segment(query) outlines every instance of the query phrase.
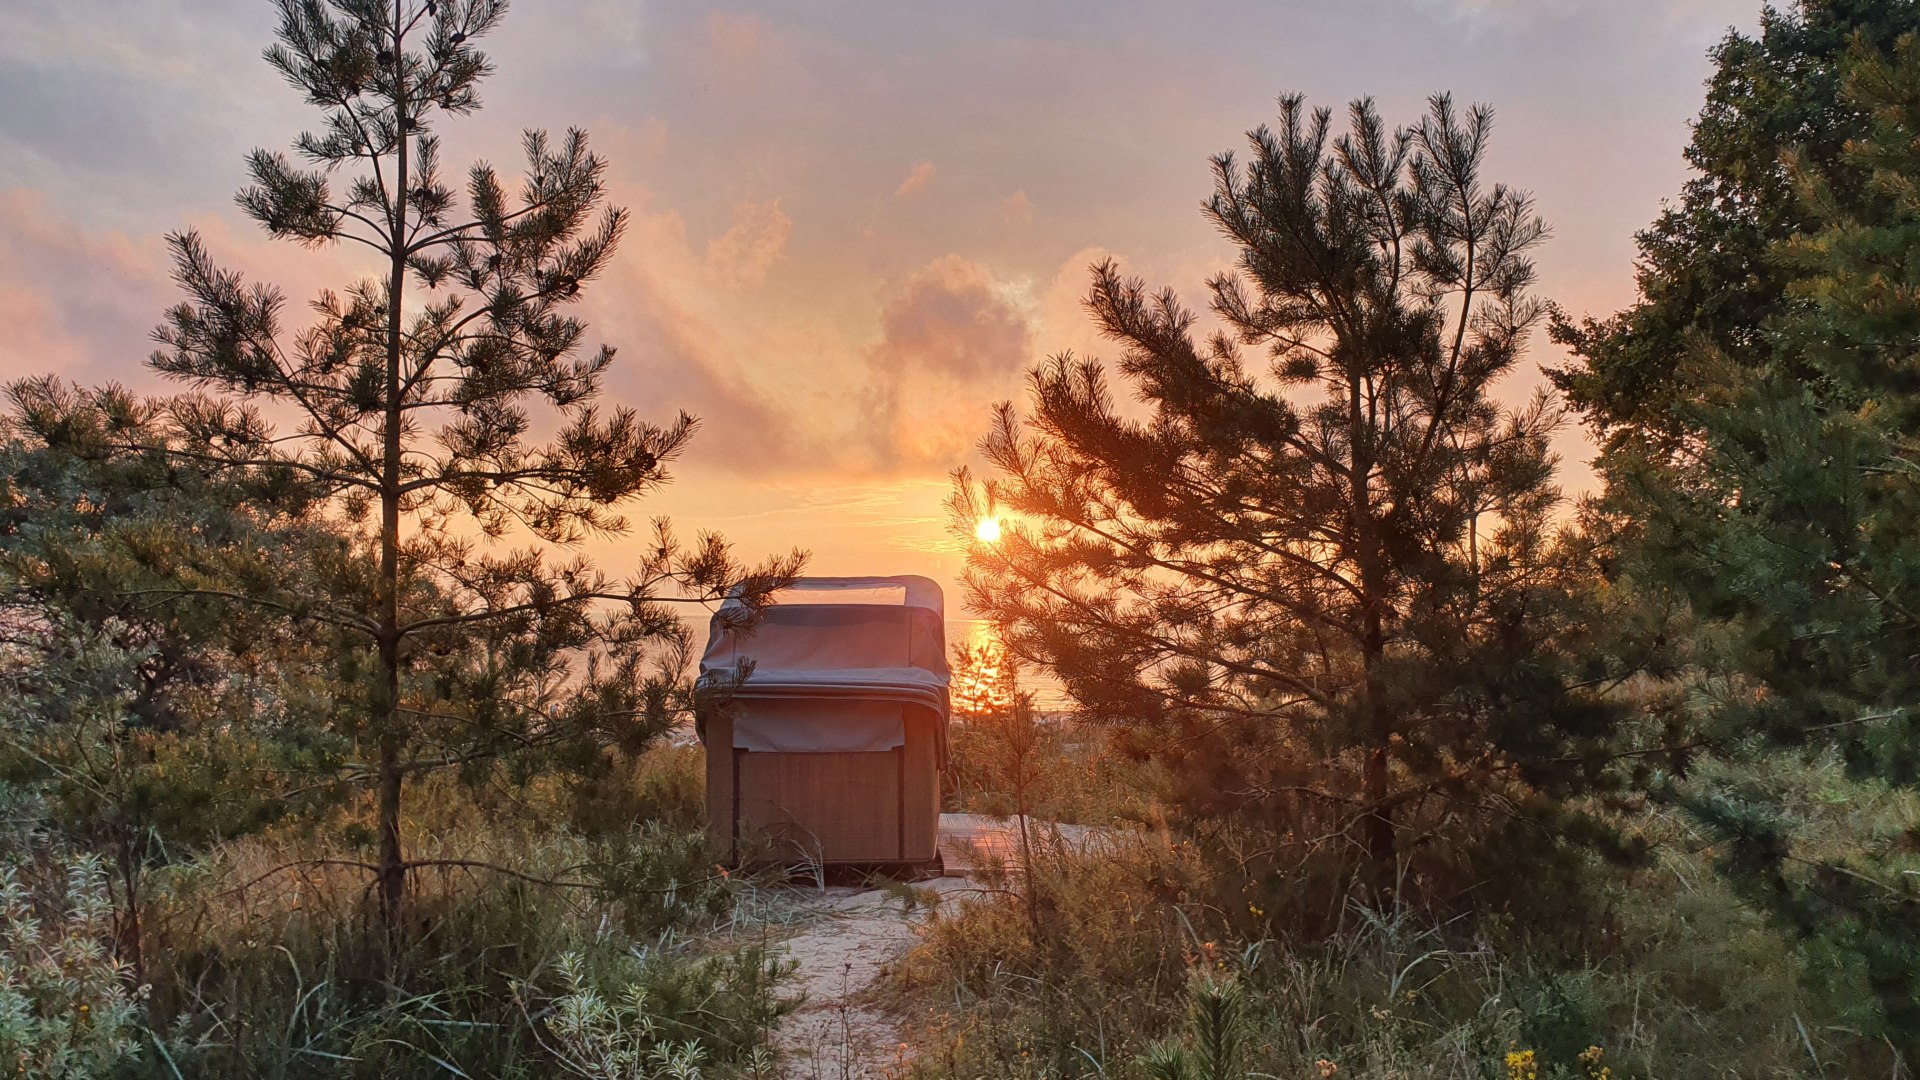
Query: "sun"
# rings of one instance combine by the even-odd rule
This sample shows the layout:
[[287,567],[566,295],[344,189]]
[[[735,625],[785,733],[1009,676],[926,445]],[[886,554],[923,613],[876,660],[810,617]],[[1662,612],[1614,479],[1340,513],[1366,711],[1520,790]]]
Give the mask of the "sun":
[[1000,519],[989,517],[979,519],[976,525],[974,532],[976,539],[984,543],[992,544],[998,542],[1003,534]]

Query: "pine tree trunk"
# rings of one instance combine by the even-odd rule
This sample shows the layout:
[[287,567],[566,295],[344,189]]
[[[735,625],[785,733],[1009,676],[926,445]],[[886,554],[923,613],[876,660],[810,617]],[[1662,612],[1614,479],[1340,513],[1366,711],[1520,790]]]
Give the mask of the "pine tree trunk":
[[400,825],[402,774],[400,758],[401,741],[396,727],[398,694],[397,663],[392,651],[383,643],[381,650],[385,681],[383,696],[395,704],[384,707],[387,729],[381,736],[379,746],[377,809],[379,841],[378,870],[378,890],[382,922],[390,937],[399,932],[406,872]]
[[1391,868],[1397,853],[1392,808],[1387,804],[1390,761],[1388,746],[1384,739],[1377,739],[1368,750],[1363,779],[1365,801],[1368,807],[1365,822],[1365,846],[1377,876],[1386,877],[1384,868]]
[[1375,459],[1371,437],[1374,419],[1362,403],[1363,376],[1349,376],[1348,408],[1353,451],[1350,479],[1355,547],[1362,595],[1362,715],[1365,755],[1362,771],[1362,842],[1367,852],[1373,902],[1384,906],[1391,900],[1395,865],[1395,829],[1389,804],[1391,723],[1378,679],[1386,642],[1381,606],[1387,601],[1386,558],[1377,537],[1371,499],[1371,473]]
[[1376,615],[1369,614],[1370,627],[1365,643],[1364,714],[1367,731],[1366,755],[1362,775],[1364,812],[1362,822],[1362,839],[1369,861],[1369,873],[1374,902],[1383,905],[1391,901],[1396,858],[1396,840],[1392,809],[1389,803],[1390,777],[1391,717],[1387,715],[1377,679],[1377,664],[1385,647]]
[[[399,930],[407,876],[400,824],[403,746],[400,683],[399,617],[398,612],[401,480],[401,345],[405,258],[406,194],[408,182],[406,87],[402,78],[395,92],[397,131],[395,188],[391,198],[391,262],[387,298],[387,357],[380,542],[381,556],[379,583],[379,658],[383,686],[376,702],[375,728],[379,733],[378,793],[378,883],[381,917],[391,942]],[[391,49],[398,53],[403,14],[400,0],[395,0]]]

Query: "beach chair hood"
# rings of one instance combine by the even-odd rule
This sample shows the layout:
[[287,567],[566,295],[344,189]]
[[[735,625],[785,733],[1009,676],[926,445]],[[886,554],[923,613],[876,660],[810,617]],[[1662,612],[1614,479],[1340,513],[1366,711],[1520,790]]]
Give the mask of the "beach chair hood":
[[804,578],[780,594],[750,631],[733,629],[742,609],[732,600],[715,614],[696,685],[700,713],[716,708],[730,708],[735,748],[789,753],[887,751],[904,743],[904,709],[924,710],[933,716],[941,763],[945,761],[949,678],[944,639],[944,605],[938,584],[922,576]]

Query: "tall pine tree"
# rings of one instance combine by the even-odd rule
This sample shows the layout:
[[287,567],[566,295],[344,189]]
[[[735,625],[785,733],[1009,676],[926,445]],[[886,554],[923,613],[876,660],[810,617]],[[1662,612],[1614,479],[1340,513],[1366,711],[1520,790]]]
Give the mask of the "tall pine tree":
[[[255,150],[239,205],[274,237],[311,247],[342,245],[369,255],[373,276],[313,300],[307,320],[290,327],[283,294],[220,269],[194,233],[172,237],[179,281],[190,295],[158,331],[153,368],[196,389],[171,403],[168,453],[252,476],[291,479],[362,527],[365,545],[315,568],[290,569],[276,587],[233,598],[297,618],[343,650],[343,675],[367,689],[350,732],[366,756],[351,775],[376,793],[378,896],[389,927],[395,927],[411,866],[401,834],[403,789],[411,776],[543,747],[585,758],[605,744],[634,747],[662,729],[677,705],[687,631],[663,603],[740,592],[754,603],[795,573],[798,555],[744,570],[716,536],[684,548],[661,523],[632,575],[615,580],[578,557],[556,563],[536,548],[500,553],[481,543],[519,531],[561,547],[629,529],[618,507],[662,485],[697,425],[686,413],[663,427],[598,402],[613,350],[582,351],[586,328],[572,311],[587,284],[607,266],[627,219],[620,209],[603,209],[605,166],[580,131],[525,134],[525,179],[511,192],[489,164],[473,165],[459,194],[442,172],[438,126],[475,111],[490,62],[475,46],[505,15],[504,0],[277,0],[280,26],[265,59],[324,116],[321,126],[294,141],[295,156]],[[557,429],[550,442],[534,442],[535,406],[545,406]],[[282,431],[270,419],[298,417]]]
[[1554,818],[1551,796],[1582,781],[1590,770],[1579,744],[1604,737],[1613,713],[1578,687],[1565,647],[1579,634],[1571,570],[1548,516],[1558,500],[1548,442],[1560,415],[1544,396],[1516,411],[1493,397],[1545,310],[1531,295],[1530,249],[1547,233],[1525,194],[1481,179],[1493,116],[1436,95],[1421,123],[1393,131],[1366,100],[1352,105],[1348,133],[1333,137],[1330,114],[1285,97],[1278,129],[1252,132],[1250,161],[1218,156],[1208,217],[1238,249],[1238,267],[1208,282],[1219,331],[1204,336],[1172,290],[1152,294],[1109,261],[1096,267],[1088,306],[1102,330],[1122,347],[1118,370],[1146,414],[1120,406],[1102,365],[1064,355],[1034,370],[1027,414],[1003,404],[983,448],[996,473],[982,483],[960,472],[951,510],[967,535],[978,517],[1011,509],[1015,522],[997,543],[975,543],[966,565],[969,603],[1001,625],[1015,654],[1055,671],[1089,716],[1122,728],[1136,746],[1181,765],[1199,810],[1270,819],[1275,829],[1357,844],[1382,884],[1415,843],[1474,832],[1472,824]]
[[1831,955],[1848,956],[1876,993],[1883,1032],[1911,1062],[1920,1052],[1920,872],[1911,836],[1868,811],[1840,827],[1797,802],[1786,776],[1807,775],[1830,757],[1844,764],[1852,790],[1827,792],[1864,807],[1911,797],[1920,765],[1914,671],[1920,567],[1915,529],[1916,317],[1909,299],[1920,165],[1911,148],[1920,131],[1920,67],[1909,43],[1920,26],[1920,4],[1811,0],[1790,12],[1766,11],[1759,36],[1731,34],[1715,52],[1717,69],[1687,157],[1699,171],[1676,205],[1641,235],[1640,299],[1612,319],[1559,327],[1577,360],[1555,376],[1603,441],[1601,466],[1618,582],[1685,615],[1654,632],[1677,637],[1689,660],[1685,744],[1725,760],[1710,782],[1690,776],[1686,756],[1648,777],[1718,835],[1721,867],[1746,897]]
[[[1920,798],[1920,526],[1920,277],[1911,260],[1920,229],[1920,49],[1909,34],[1889,57],[1862,42],[1846,82],[1846,102],[1870,118],[1869,130],[1849,145],[1834,170],[1788,156],[1813,227],[1776,245],[1773,253],[1787,276],[1780,309],[1763,327],[1768,353],[1760,363],[1701,346],[1677,367],[1695,385],[1699,403],[1685,412],[1699,435],[1686,467],[1639,474],[1632,489],[1642,518],[1633,550],[1635,570],[1678,592],[1704,621],[1712,647],[1700,650],[1705,674],[1727,677],[1729,689],[1705,699],[1701,733],[1745,769],[1836,755],[1854,786],[1843,796],[1864,806]],[[1838,945],[1855,959],[1881,1007],[1884,1032],[1909,1060],[1920,1060],[1920,842],[1911,819],[1866,812],[1836,839],[1777,792],[1735,770],[1730,783],[1680,788],[1681,800],[1723,839],[1721,866],[1746,896],[1808,938]],[[1835,173],[1858,188],[1836,196]]]

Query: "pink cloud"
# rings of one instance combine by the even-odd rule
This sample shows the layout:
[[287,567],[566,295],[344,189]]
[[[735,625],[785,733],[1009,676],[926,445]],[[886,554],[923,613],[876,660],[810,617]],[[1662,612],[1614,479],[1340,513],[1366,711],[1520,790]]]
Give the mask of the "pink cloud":
[[893,194],[896,199],[903,199],[911,197],[923,191],[933,180],[936,170],[932,162],[922,161],[915,165],[906,177],[899,185]]
[[669,125],[657,115],[650,115],[637,122],[609,122],[596,124],[592,130],[596,146],[612,161],[629,170],[652,165],[662,159],[668,148],[671,131]]
[[701,418],[702,429],[689,452],[688,466],[747,471],[765,466],[768,447],[790,448],[800,437],[791,418],[748,372],[756,354],[758,326],[740,317],[724,278],[770,262],[784,249],[787,218],[774,203],[736,207],[736,225],[699,250],[679,212],[650,205],[651,192],[629,189],[618,194],[633,210],[630,229],[605,280],[596,283],[583,312],[596,336],[620,348],[609,386],[609,396],[662,420],[683,408]]
[[762,19],[752,14],[735,14],[713,11],[708,16],[706,25],[710,46],[717,57],[724,61],[736,64],[752,62],[765,56],[773,41],[772,31]]
[[82,365],[85,359],[85,348],[61,327],[60,313],[45,294],[11,280],[0,281],[0,322],[9,328],[5,350],[0,355],[0,378],[12,379],[43,371],[64,372]]
[[884,471],[943,470],[961,462],[984,430],[990,403],[1011,393],[1033,354],[1034,327],[1027,311],[985,267],[952,254],[934,260],[891,289],[882,310],[882,339],[868,351],[868,380],[861,421],[870,464]]
[[94,371],[110,371],[122,380],[144,360],[151,348],[148,335],[174,297],[159,240],[137,241],[120,232],[90,232],[63,217],[43,191],[19,188],[0,192],[0,323],[8,328],[0,344],[0,376],[11,378],[55,370],[82,379]]
[[1106,341],[1086,308],[1086,301],[1091,285],[1091,266],[1113,256],[1128,273],[1134,273],[1127,260],[1102,247],[1090,246],[1076,251],[1062,262],[1037,297],[1038,320],[1042,328],[1042,351],[1049,356],[1068,351],[1080,356],[1099,356],[1111,343]]
[[1011,226],[1023,226],[1032,223],[1034,215],[1033,206],[1027,194],[1023,190],[1014,192],[1001,203],[1001,214],[1003,222]]

